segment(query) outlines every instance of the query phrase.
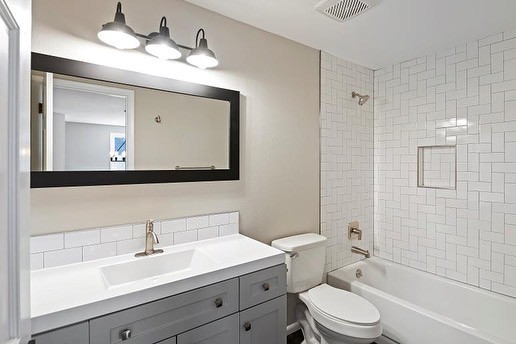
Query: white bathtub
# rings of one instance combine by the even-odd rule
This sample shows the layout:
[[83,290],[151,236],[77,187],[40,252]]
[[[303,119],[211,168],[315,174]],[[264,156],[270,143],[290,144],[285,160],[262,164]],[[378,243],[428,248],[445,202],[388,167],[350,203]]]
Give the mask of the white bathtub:
[[[377,258],[370,258],[332,272],[328,276],[328,284],[348,290],[364,297],[374,304],[380,311],[385,336],[399,343],[408,344],[485,344],[489,343],[500,344],[516,343],[516,299],[490,292],[446,279],[438,276]],[[363,277],[356,278],[356,269],[361,269]]]

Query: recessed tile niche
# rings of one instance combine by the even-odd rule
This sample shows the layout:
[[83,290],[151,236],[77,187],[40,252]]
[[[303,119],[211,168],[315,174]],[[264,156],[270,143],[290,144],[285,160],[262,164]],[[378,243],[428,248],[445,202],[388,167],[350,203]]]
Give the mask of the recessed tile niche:
[[418,147],[418,187],[442,189],[456,189],[456,146],[425,146],[423,147]]

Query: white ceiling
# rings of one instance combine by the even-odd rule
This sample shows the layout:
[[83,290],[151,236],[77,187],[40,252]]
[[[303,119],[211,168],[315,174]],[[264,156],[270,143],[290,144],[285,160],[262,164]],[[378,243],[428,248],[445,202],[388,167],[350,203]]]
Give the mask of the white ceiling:
[[370,68],[376,69],[423,55],[507,30],[516,29],[516,0],[382,0],[379,5],[346,22],[337,22],[314,10],[314,5],[321,0],[188,0],[186,1],[248,24],[321,50]]
[[64,114],[66,122],[70,122],[94,124],[117,126],[125,126],[126,109],[125,98],[106,94],[59,88],[54,87],[54,112]]

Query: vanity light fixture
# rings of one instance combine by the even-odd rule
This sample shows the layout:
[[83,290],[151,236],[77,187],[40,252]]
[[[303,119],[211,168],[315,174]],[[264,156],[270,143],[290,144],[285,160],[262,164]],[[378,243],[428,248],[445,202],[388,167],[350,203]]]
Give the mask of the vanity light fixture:
[[[196,47],[192,50],[187,58],[187,62],[201,69],[211,68],[218,65],[218,61],[216,58],[214,53],[208,48],[208,44],[205,38],[205,31],[201,28],[196,35]],[[202,36],[199,42],[199,36],[202,32]]]
[[182,57],[180,49],[189,50],[190,54],[185,60],[190,64],[202,69],[211,68],[217,66],[218,62],[213,51],[209,49],[204,29],[198,30],[195,43],[195,48],[177,44],[170,36],[170,31],[167,25],[167,21],[166,17],[162,17],[159,28],[159,32],[153,32],[148,35],[137,33],[130,27],[126,24],[125,17],[122,11],[122,4],[118,1],[114,21],[103,25],[102,28],[98,34],[98,38],[103,42],[118,49],[134,49],[140,46],[139,38],[146,40],[145,50],[150,54],[164,60],[178,59]]

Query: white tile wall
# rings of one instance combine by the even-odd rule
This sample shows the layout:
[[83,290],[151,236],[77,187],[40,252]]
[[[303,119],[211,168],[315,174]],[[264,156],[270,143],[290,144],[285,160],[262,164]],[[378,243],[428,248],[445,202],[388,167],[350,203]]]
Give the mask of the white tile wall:
[[[373,71],[322,52],[321,57],[321,234],[328,237],[326,271],[330,271],[351,263],[362,258],[351,253],[351,246],[356,245],[365,249],[373,250],[373,80]],[[348,222],[359,220],[363,235],[362,241],[349,241],[347,235]],[[353,91],[371,96],[371,100],[360,107],[356,98],[352,100],[351,95]]]
[[[61,233],[31,237],[31,269],[33,270],[75,263],[142,251],[144,247],[145,238],[145,222],[127,225]],[[154,221],[154,230],[159,237],[160,243],[155,247],[161,247],[220,237],[239,233],[239,212],[216,214],[177,219]]]
[[[375,98],[374,141],[374,197],[375,255],[433,273],[493,291],[516,297],[516,73],[516,39],[514,35],[498,34],[447,50],[434,53],[376,71],[374,75]],[[457,145],[457,190],[431,190],[417,187],[417,146],[444,145]]]

